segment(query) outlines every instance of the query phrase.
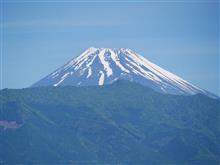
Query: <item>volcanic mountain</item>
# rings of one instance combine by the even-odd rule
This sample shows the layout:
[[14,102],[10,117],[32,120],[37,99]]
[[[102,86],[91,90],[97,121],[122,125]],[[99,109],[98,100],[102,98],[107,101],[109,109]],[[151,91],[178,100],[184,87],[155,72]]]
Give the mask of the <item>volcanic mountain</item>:
[[200,88],[169,72],[156,65],[137,53],[129,49],[123,48],[97,48],[91,47],[77,57],[71,60],[66,64],[56,70],[44,78],[32,85],[32,87],[47,86],[83,86],[100,85],[111,84],[118,80],[126,80],[138,83],[151,88],[159,92],[171,94],[186,95],[192,95],[200,93],[202,94],[211,95],[210,93]]
[[100,164],[148,164],[152,165],[156,164],[205,165],[219,165],[220,159],[220,142],[219,121],[220,99],[208,97],[212,95],[154,64],[138,54],[128,49],[89,48],[77,58],[70,61],[32,86],[37,88],[13,89],[0,89],[0,164]]

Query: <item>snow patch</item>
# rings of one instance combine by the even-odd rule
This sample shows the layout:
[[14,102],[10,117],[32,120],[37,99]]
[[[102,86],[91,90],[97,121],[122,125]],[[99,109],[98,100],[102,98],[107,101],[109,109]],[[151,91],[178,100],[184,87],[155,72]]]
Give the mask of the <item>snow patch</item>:
[[60,81],[57,83],[52,86],[56,86],[55,87],[57,86],[66,79],[66,77],[71,73],[66,73],[66,74],[62,76]]
[[117,55],[114,51],[110,50],[109,50],[111,54],[111,57],[112,59],[115,63],[123,72],[130,73],[130,71],[125,68],[124,67],[120,62],[119,58],[118,57],[118,53]]
[[[132,65],[128,65],[132,70],[134,73],[141,75],[141,76],[156,82],[161,82],[161,81],[157,76],[152,73],[149,73],[151,72],[145,70],[137,63],[136,63],[133,61],[127,58],[124,58]],[[138,68],[138,70],[134,69],[133,65],[134,66],[137,68]]]
[[104,84],[105,74],[104,75],[103,71],[98,72],[101,74],[99,80],[99,84],[100,86]]
[[106,71],[107,77],[111,76],[113,73],[112,69],[111,69],[109,64],[105,59],[105,49],[103,49],[103,51],[102,49],[98,55],[101,62],[103,66],[105,71]]
[[140,66],[142,65],[143,66],[146,68],[147,68],[153,73],[158,76],[167,81],[175,87],[179,88],[179,89],[184,91],[189,94],[194,94],[198,93],[199,88],[191,84],[177,76],[163,69],[149,61],[140,55],[135,53],[130,50],[126,50],[126,55],[128,56],[132,59]]
[[92,71],[91,67],[89,67],[88,72],[88,74],[86,78],[88,78],[92,75]]

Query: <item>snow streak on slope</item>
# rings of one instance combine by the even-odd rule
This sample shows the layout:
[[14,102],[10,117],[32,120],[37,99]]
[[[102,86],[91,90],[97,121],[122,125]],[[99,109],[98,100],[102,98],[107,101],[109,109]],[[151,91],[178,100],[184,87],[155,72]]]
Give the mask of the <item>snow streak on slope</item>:
[[106,51],[105,50],[101,50],[98,56],[99,56],[101,62],[103,66],[105,71],[106,71],[107,77],[108,77],[113,74],[113,72],[110,66],[109,65],[108,61],[105,60],[105,53]]
[[33,85],[34,86],[50,86],[69,85],[78,86],[99,85],[110,84],[117,80],[121,79],[136,82],[154,89],[160,92],[165,93],[175,94],[192,95],[199,93],[207,94],[208,92],[191,84],[179,77],[165,70],[151,62],[142,56],[136,53],[129,49],[121,48],[117,49],[101,48],[95,48],[91,47],[76,58],[69,61],[68,63]]
[[104,79],[105,75],[104,75],[103,71],[100,71],[101,77],[100,75],[99,81],[99,85],[103,85],[104,83]]
[[124,68],[123,64],[122,66],[121,64],[117,54],[113,51],[111,50],[109,50],[111,54],[111,57],[112,59],[115,63],[121,70],[125,72],[130,73],[130,71]]

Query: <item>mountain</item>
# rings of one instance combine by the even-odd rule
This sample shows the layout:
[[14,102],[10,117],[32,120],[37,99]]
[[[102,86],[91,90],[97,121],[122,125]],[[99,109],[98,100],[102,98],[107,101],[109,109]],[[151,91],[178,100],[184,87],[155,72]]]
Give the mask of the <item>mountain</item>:
[[76,58],[71,60],[66,64],[53,72],[41,80],[32,85],[32,87],[47,86],[80,86],[101,85],[110,84],[118,80],[126,80],[144,85],[162,93],[174,94],[183,95],[193,95],[199,93],[205,94],[214,97],[212,94],[202,89],[191,84],[179,77],[165,70],[154,64],[140,55],[136,53],[129,49],[119,48],[120,49],[99,48],[95,48],[91,47]]
[[110,85],[100,86],[77,87],[71,86],[61,86],[55,87],[51,86],[22,89],[5,89],[0,91],[0,164],[175,164],[210,165],[219,164],[220,160],[219,142],[220,138],[219,125],[220,99],[213,99],[202,94],[198,94],[190,96],[163,94],[155,91],[150,88],[135,83],[119,80]]

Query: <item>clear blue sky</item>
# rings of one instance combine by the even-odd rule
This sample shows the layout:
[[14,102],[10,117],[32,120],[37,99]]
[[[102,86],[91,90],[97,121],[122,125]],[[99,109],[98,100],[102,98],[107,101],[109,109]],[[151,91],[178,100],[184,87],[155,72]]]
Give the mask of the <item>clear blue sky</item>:
[[180,2],[167,2],[161,3],[137,1],[115,2],[95,2],[91,3],[85,2],[49,2],[37,1],[39,2],[1,0],[1,47],[2,51],[1,56],[1,88],[22,88],[27,87],[65,63],[72,58],[77,56],[86,49],[91,46],[98,47],[124,47],[132,49],[150,60],[156,64],[174,73],[188,81],[196,85],[214,93],[220,95],[219,86],[219,15],[219,1],[213,1],[211,0],[186,3]]

